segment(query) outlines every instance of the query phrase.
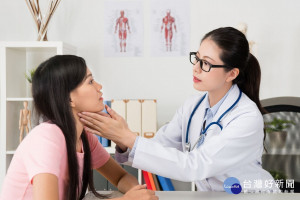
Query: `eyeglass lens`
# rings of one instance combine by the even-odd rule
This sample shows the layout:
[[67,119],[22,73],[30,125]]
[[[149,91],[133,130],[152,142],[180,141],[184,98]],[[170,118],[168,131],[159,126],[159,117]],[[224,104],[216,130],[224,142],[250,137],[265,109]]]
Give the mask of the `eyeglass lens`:
[[193,65],[197,64],[198,60],[200,62],[200,66],[202,70],[207,72],[210,71],[211,65],[207,62],[200,59],[195,55],[191,55],[191,59],[190,57],[191,62]]

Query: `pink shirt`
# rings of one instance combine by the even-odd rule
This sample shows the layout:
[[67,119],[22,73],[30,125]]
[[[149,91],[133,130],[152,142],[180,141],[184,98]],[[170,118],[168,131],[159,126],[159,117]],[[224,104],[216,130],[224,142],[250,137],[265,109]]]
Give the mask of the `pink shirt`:
[[[34,176],[41,173],[48,173],[56,175],[58,178],[59,192],[59,199],[65,199],[65,195],[67,194],[68,178],[68,172],[67,153],[65,139],[63,133],[56,125],[48,123],[42,123],[34,128],[26,137],[19,146],[16,151],[10,165],[2,187],[2,193],[0,197],[1,200],[6,200],[33,199],[33,186],[31,182]],[[91,164],[93,169],[96,169],[102,166],[109,160],[110,156],[102,146],[95,135],[87,133],[87,135],[91,151]],[[80,180],[82,180],[84,157],[84,153],[77,153],[77,157],[79,166],[79,172]]]

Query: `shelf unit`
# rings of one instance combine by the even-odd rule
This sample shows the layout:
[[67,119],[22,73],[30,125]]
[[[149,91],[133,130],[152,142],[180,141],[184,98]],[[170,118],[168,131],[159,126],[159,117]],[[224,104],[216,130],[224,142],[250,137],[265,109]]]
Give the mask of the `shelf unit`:
[[[76,48],[70,45],[60,41],[54,42],[39,42],[35,41],[31,42],[27,41],[25,42],[0,42],[0,95],[0,113],[1,111],[0,121],[0,188],[2,188],[2,184],[8,168],[14,154],[19,144],[19,132],[18,128],[19,112],[23,107],[23,101],[28,101],[28,109],[32,110],[32,103],[33,99],[31,94],[30,87],[31,87],[25,77],[25,73],[29,71],[30,69],[35,68],[42,62],[52,56],[66,54],[76,54]],[[105,147],[108,153],[113,155],[116,150],[112,147]],[[139,172],[138,179],[141,180],[141,175]],[[32,122],[37,120],[34,120],[32,115]],[[31,124],[33,128],[36,124]]]
[[[29,84],[25,77],[25,73],[29,71],[30,69],[35,68],[42,62],[52,56],[66,54],[76,54],[76,48],[70,45],[60,41],[47,42],[27,41],[22,42],[0,42],[0,74],[1,92],[0,107],[1,115],[0,122],[1,120],[0,133],[0,188],[2,188],[2,184],[7,170],[15,151],[19,144],[19,132],[18,128],[19,112],[23,107],[23,101],[28,101],[28,108],[32,110],[32,98]],[[33,123],[31,127],[35,127]],[[33,119],[32,122],[36,120]]]

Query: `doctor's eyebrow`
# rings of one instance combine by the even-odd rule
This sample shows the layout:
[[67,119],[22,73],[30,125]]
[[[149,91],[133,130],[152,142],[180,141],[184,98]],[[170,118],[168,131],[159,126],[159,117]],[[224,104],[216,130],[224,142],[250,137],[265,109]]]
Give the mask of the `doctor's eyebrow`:
[[[208,58],[212,60],[212,61],[216,61],[215,60],[208,56],[203,56],[203,58]],[[200,54],[197,50],[197,53],[199,56],[200,59]]]

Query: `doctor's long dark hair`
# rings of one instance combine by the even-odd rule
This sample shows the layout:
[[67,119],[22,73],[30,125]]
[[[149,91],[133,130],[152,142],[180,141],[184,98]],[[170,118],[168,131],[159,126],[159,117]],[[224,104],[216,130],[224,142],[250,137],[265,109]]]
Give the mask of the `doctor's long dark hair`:
[[81,137],[84,149],[84,164],[82,186],[82,190],[79,192],[79,184],[82,182],[79,179],[79,169],[76,150],[76,128],[75,121],[70,104],[70,92],[79,86],[84,79],[87,69],[86,64],[83,58],[71,55],[57,55],[47,60],[39,65],[34,74],[32,82],[32,93],[34,101],[34,105],[36,110],[39,115],[57,125],[61,130],[64,135],[66,143],[69,181],[67,195],[67,199],[71,200],[82,199],[84,196],[88,185],[94,194],[98,197],[106,197],[96,193],[93,183],[93,177],[91,167],[91,155],[88,141],[85,131],[82,132]]
[[[262,114],[267,113],[261,105],[259,97],[259,93],[261,77],[261,73],[260,66],[256,58],[250,53],[249,48],[249,44],[244,34],[238,30],[234,28],[230,27],[225,27],[216,29],[206,34],[202,40],[202,41],[208,38],[215,42],[222,51],[220,58],[224,63],[224,64],[234,68],[239,68],[239,74],[235,80],[233,80],[233,84],[237,84],[240,89],[253,101],[255,102],[258,108]],[[225,70],[230,71],[230,69],[225,68]]]

